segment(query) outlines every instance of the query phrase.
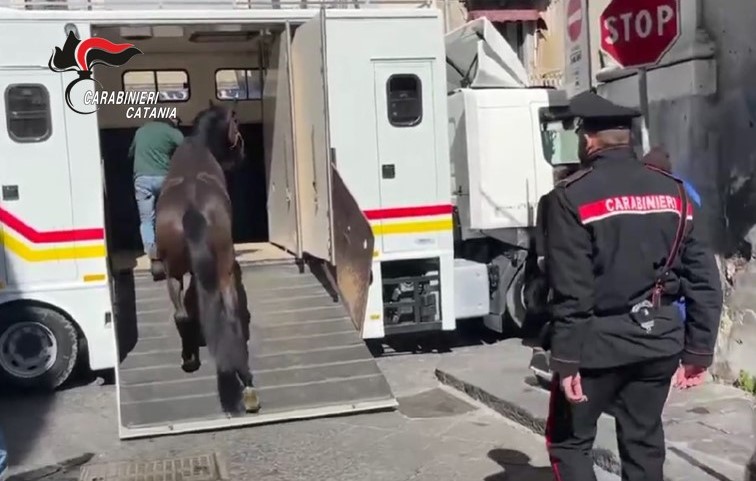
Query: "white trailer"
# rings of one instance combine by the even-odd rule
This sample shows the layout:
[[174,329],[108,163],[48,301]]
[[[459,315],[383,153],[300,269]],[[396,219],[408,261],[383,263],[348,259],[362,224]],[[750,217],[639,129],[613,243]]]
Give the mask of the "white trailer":
[[[0,45],[11,45],[33,28],[35,35],[0,59],[0,87],[5,93],[2,140],[4,283],[0,296],[0,372],[16,384],[59,386],[86,349],[90,369],[117,368],[121,437],[162,434],[393,407],[397,403],[361,338],[384,337],[384,290],[422,275],[424,284],[411,293],[410,316],[422,328],[453,328],[453,298],[439,295],[442,284],[452,292],[453,260],[445,108],[443,26],[438,9],[410,7],[343,9],[249,8],[248,3],[217,2],[215,8],[192,8],[190,3],[169,10],[132,2],[67,2],[68,10],[23,10],[39,2],[21,2],[19,9],[0,9]],[[249,148],[249,164],[229,178],[235,213],[235,236],[259,242],[237,246],[254,323],[250,348],[253,368],[264,407],[259,414],[229,420],[218,411],[213,370],[205,352],[203,369],[189,376],[178,369],[178,342],[163,286],[130,269],[130,250],[138,250],[130,165],[126,156],[134,130],[146,120],[135,116],[132,105],[103,105],[96,114],[82,115],[65,106],[65,91],[77,72],[53,73],[47,66],[54,47],[62,47],[70,31],[81,40],[99,36],[116,43],[131,42],[143,52],[121,67],[95,66],[94,78],[105,91],[136,90],[166,91],[159,105],[175,108],[185,125],[211,101],[228,103],[240,90],[227,87],[242,78],[244,94],[236,107]],[[389,300],[387,310],[397,317],[408,303],[402,298]],[[258,95],[260,70],[265,74],[263,100]]]
[[[0,87],[4,92],[0,139],[2,266],[0,297],[0,375],[18,384],[55,388],[66,380],[77,362],[86,360],[93,371],[115,367],[119,398],[120,434],[122,438],[175,433],[393,407],[397,403],[362,340],[403,333],[452,331],[457,320],[484,315],[494,328],[507,313],[516,319],[519,295],[537,198],[549,189],[552,155],[543,153],[541,113],[565,102],[556,91],[524,88],[481,90],[473,82],[447,97],[446,53],[440,12],[436,8],[392,7],[375,3],[354,8],[295,8],[283,2],[261,8],[252,1],[207,1],[212,7],[165,1],[72,0],[55,4],[63,10],[28,10],[47,1],[6,2],[0,13],[0,45],[17,45],[0,57]],[[151,115],[129,105],[103,105],[96,114],[82,115],[66,106],[65,91],[77,72],[54,72],[47,66],[54,47],[61,47],[71,31],[81,40],[96,37],[135,44],[142,52],[120,67],[95,66],[94,78],[105,91],[159,91],[161,107],[174,109],[186,125],[211,101],[230,104],[233,97],[249,150],[249,164],[228,178],[235,212],[234,231],[252,317],[251,360],[263,406],[259,414],[229,419],[218,411],[213,367],[205,352],[203,369],[189,376],[179,370],[178,336],[172,324],[166,293],[140,270],[131,167],[126,154],[135,130]],[[481,59],[479,73],[497,70]]]

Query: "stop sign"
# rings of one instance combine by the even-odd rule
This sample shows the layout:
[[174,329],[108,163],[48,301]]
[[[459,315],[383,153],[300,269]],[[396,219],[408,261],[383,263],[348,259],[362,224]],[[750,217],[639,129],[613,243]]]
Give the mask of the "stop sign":
[[600,19],[601,50],[624,68],[648,67],[658,63],[680,37],[680,0],[612,0],[603,12]]

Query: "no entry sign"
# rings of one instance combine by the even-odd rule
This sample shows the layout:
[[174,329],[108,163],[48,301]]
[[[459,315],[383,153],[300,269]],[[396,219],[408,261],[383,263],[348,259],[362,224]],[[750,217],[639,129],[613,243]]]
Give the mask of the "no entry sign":
[[581,0],[570,0],[568,4],[567,15],[567,28],[569,39],[573,42],[578,42],[583,26],[583,17],[585,14],[583,9]]
[[658,63],[680,37],[680,0],[612,0],[603,12],[600,19],[601,35],[601,50],[624,68],[648,67]]
[[565,71],[564,88],[570,97],[590,89],[592,77],[591,68],[591,57],[589,45],[589,30],[587,0],[570,0],[563,4],[565,8],[564,15],[566,19],[565,29],[566,33],[565,38]]

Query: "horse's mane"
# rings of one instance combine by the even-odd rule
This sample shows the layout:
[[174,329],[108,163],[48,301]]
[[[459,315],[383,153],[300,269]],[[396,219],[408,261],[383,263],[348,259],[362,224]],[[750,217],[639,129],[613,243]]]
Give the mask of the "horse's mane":
[[222,106],[215,105],[198,113],[193,123],[192,136],[197,137],[207,138],[209,134],[216,130],[219,125],[223,125],[226,122],[228,110]]

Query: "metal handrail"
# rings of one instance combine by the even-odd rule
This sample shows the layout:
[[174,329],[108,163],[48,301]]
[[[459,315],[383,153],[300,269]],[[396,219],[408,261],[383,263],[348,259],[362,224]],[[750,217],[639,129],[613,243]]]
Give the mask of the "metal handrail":
[[365,8],[386,6],[407,7],[430,7],[435,6],[435,0],[0,0],[0,7],[24,10],[130,10],[141,9],[146,10],[159,9],[235,9],[322,8]]

